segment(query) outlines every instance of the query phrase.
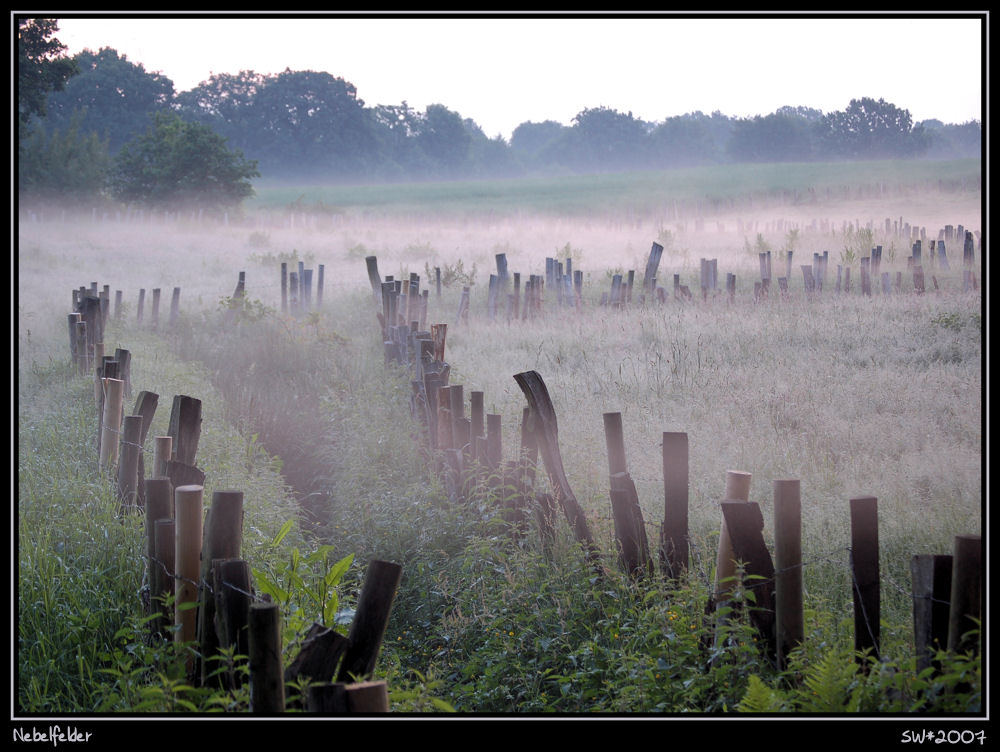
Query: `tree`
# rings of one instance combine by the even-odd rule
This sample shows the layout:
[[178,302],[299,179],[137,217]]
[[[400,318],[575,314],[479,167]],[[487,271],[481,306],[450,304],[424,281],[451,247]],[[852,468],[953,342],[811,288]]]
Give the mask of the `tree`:
[[51,91],[60,91],[76,72],[75,62],[61,55],[67,48],[52,35],[58,31],[58,22],[54,19],[34,19],[18,18],[18,99],[19,133],[26,135],[29,123],[33,117],[43,117],[46,113],[46,98]]
[[302,175],[355,178],[364,175],[378,159],[378,147],[372,115],[365,108],[353,84],[324,72],[286,70],[282,73],[266,79],[255,94],[250,116],[251,130],[245,143],[245,149],[271,173],[296,173]]
[[255,193],[249,179],[260,176],[255,162],[245,160],[241,152],[227,149],[225,140],[206,126],[184,120],[175,112],[163,112],[155,115],[152,126],[143,134],[124,145],[116,158],[110,179],[112,196],[122,201],[138,203],[147,206],[163,206],[175,209],[197,207],[212,211],[236,206]]
[[726,150],[733,160],[748,162],[772,162],[807,161],[813,158],[813,127],[807,119],[797,114],[790,114],[773,113],[769,115],[736,120],[733,125],[733,131]]
[[52,202],[67,205],[93,205],[104,201],[107,174],[111,161],[106,142],[101,141],[94,132],[81,132],[77,121],[72,123],[64,130],[34,129],[22,145],[18,164],[18,185],[19,199],[24,203]]
[[82,132],[93,131],[106,141],[111,152],[116,153],[125,142],[142,132],[149,125],[152,114],[169,108],[174,96],[173,82],[162,74],[147,72],[142,64],[132,62],[112,48],[105,47],[96,52],[85,50],[73,57],[80,73],[69,80],[62,90],[50,95],[47,102],[47,128],[67,128],[73,119]]
[[684,115],[671,117],[656,125],[650,135],[650,152],[651,160],[657,167],[686,167],[709,164],[719,161],[721,155],[710,128],[708,120],[702,113],[690,113]]
[[230,144],[247,152],[249,147],[259,140],[259,133],[255,138],[254,133],[259,127],[255,120],[254,108],[257,96],[267,80],[266,76],[244,69],[237,74],[215,74],[191,90],[177,94],[174,99],[174,107],[186,119],[208,126],[228,140]]
[[631,111],[626,114],[606,107],[585,109],[576,115],[573,122],[575,157],[577,166],[602,170],[633,169],[644,165],[648,152],[648,127],[646,123],[633,117]]
[[898,107],[881,99],[864,98],[853,99],[845,110],[825,115],[818,128],[820,144],[826,154],[853,159],[903,158],[916,156],[926,150],[929,142],[923,128],[914,128],[909,111]]
[[418,123],[415,138],[416,144],[432,163],[434,171],[441,177],[454,177],[460,174],[468,158],[472,138],[459,114],[440,104],[428,105]]

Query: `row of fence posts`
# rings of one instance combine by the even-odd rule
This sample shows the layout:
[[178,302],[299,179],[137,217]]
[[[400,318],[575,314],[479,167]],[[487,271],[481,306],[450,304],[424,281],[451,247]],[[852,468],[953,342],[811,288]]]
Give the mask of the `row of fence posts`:
[[[103,340],[105,320],[99,296],[73,296],[82,303],[75,315],[80,318],[70,337],[71,358],[82,374],[95,362],[95,399],[98,415],[97,450],[100,472],[112,475],[119,516],[135,513],[144,515],[146,567],[143,598],[153,641],[172,638],[180,651],[194,645],[185,659],[188,677],[199,685],[233,690],[244,682],[235,657],[246,659],[250,678],[250,710],[254,713],[281,713],[293,702],[285,700],[285,685],[309,679],[308,697],[295,701],[295,707],[318,714],[363,714],[389,712],[386,682],[365,680],[373,673],[402,571],[397,563],[371,560],[348,637],[315,623],[302,640],[296,657],[283,669],[279,606],[266,596],[259,598],[253,592],[250,565],[242,557],[243,491],[214,491],[210,505],[204,509],[204,472],[195,465],[202,420],[202,401],[182,394],[174,397],[166,436],[155,436],[152,467],[144,466],[144,446],[159,400],[158,394],[141,390],[131,414],[123,416],[123,400],[131,395],[131,352],[117,347],[114,356],[103,356],[104,342],[87,343],[87,329]],[[236,294],[242,296],[245,281],[242,272]]]
[[[541,315],[544,290],[555,291],[556,306],[578,308],[583,306],[583,271],[573,269],[571,258],[565,258],[565,264],[550,256],[545,259],[545,275],[530,275],[524,289],[522,302],[521,273],[508,273],[506,254],[500,252],[496,257],[497,272],[490,275],[487,297],[487,316],[491,321],[497,319],[503,300],[505,304],[504,316],[507,322],[533,319]],[[383,280],[378,271],[377,257],[369,255],[366,259],[368,274],[376,299],[383,307],[383,325],[407,325],[417,317],[420,330],[426,329],[428,291],[424,289],[422,299],[418,299],[419,274],[411,273],[409,280],[395,280],[389,275]],[[663,304],[667,299],[667,289],[657,284],[656,275],[663,251],[662,244],[652,242],[637,302],[642,306],[648,299]],[[860,258],[862,295],[872,296],[872,279],[880,280],[882,294],[893,293],[890,273],[881,271],[882,246],[875,246],[870,255]],[[619,308],[632,304],[636,272],[612,274],[610,291],[601,293],[600,306]],[[813,253],[812,263],[800,266],[803,277],[803,289],[809,294],[822,292],[826,286],[829,252]],[[963,254],[963,293],[977,289],[975,270],[975,240],[972,232],[966,230]],[[718,259],[701,258],[699,276],[702,299],[718,294]],[[760,280],[754,282],[754,301],[769,297],[772,278],[772,251],[759,252]],[[921,241],[916,240],[906,264],[912,274],[914,291],[919,294],[925,292],[924,269],[922,264]],[[793,265],[793,250],[785,251],[785,275],[776,278],[780,294],[787,298]],[[838,295],[851,292],[851,268],[838,263],[835,291]],[[932,268],[935,260],[942,270],[949,270],[944,239],[930,242]],[[463,286],[455,323],[467,323],[471,300],[471,287]],[[672,296],[677,300],[691,300],[693,296],[689,287],[680,283],[681,274],[673,274]],[[725,286],[729,302],[735,301],[736,274],[727,272]],[[384,292],[398,297],[401,303],[390,311]],[[904,272],[896,271],[895,292],[902,293]],[[436,297],[441,295],[441,270],[435,266]],[[932,276],[933,289],[939,290],[937,278]]]
[[[520,536],[533,509],[543,542],[551,540],[556,509],[561,506],[575,538],[597,570],[601,570],[599,552],[583,512],[565,474],[559,448],[557,415],[542,376],[533,370],[513,375],[528,404],[522,414],[518,460],[502,462],[501,415],[483,415],[484,394],[475,390],[469,393],[470,417],[466,417],[462,384],[448,384],[451,369],[444,358],[447,324],[436,324],[427,331],[418,330],[418,321],[388,327],[380,313],[386,363],[408,370],[411,382],[411,408],[432,465],[442,474],[450,500],[462,503],[490,501],[501,506],[514,536]],[[741,577],[756,597],[747,617],[761,636],[768,656],[780,668],[786,668],[790,651],[804,641],[800,480],[774,480],[774,558],[763,538],[764,520],[758,503],[749,500],[751,473],[728,470],[721,514],[715,588],[707,612],[717,614],[717,626],[725,625],[732,591]],[[981,613],[981,536],[963,535],[954,538],[954,555],[917,555],[911,560],[914,631],[918,665],[928,665],[935,649],[978,652],[978,642],[972,636]],[[637,492],[627,467],[621,413],[611,412],[603,415],[609,467],[609,488],[618,564],[634,580],[653,576],[655,565]],[[877,498],[859,497],[848,500],[851,523],[850,565],[857,655],[880,655],[880,585]],[[689,566],[688,503],[688,435],[682,432],[662,433],[664,512],[658,549],[661,574],[675,582]],[[553,493],[535,488],[535,468],[540,453]],[[655,290],[655,276],[643,282]]]
[[[306,268],[303,261],[298,261],[296,271],[289,271],[287,261],[280,264],[281,312],[296,315],[321,308],[323,296],[325,265],[319,264],[316,276],[315,299],[313,295],[313,279],[314,269]],[[241,282],[243,273],[241,271]]]

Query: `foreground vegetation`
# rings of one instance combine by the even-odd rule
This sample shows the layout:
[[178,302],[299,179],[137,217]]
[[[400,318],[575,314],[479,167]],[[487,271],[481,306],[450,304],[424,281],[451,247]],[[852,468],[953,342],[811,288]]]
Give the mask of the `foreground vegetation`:
[[[122,289],[181,284],[183,314],[175,329],[157,334],[135,328],[131,309],[109,335],[133,353],[133,384],[161,395],[192,394],[207,409],[199,453],[209,488],[244,488],[247,494],[246,557],[262,577],[285,590],[286,658],[303,626],[313,619],[339,622],[337,613],[319,613],[308,591],[333,563],[354,557],[336,592],[348,611],[369,558],[401,562],[404,575],[378,666],[396,712],[528,713],[976,713],[982,709],[980,663],[962,656],[946,658],[940,675],[917,675],[914,666],[908,560],[916,553],[948,553],[955,534],[981,531],[981,299],[962,292],[957,260],[950,275],[939,271],[940,294],[805,299],[799,285],[790,300],[751,301],[757,245],[794,245],[799,259],[826,248],[834,258],[875,238],[844,234],[838,221],[825,233],[793,232],[758,215],[759,234],[735,235],[731,216],[717,217],[730,231],[697,233],[661,218],[568,220],[565,215],[476,222],[419,218],[404,210],[402,222],[348,215],[336,228],[269,229],[192,227],[160,232],[111,224],[24,224],[20,234],[17,708],[40,712],[246,711],[246,697],[193,689],[184,682],[172,650],[144,644],[140,604],[143,565],[138,521],[115,519],[110,488],[88,453],[94,432],[92,382],[67,374],[64,315],[70,289],[96,278]],[[567,474],[602,545],[609,576],[597,580],[564,528],[548,551],[533,530],[516,544],[491,506],[451,506],[413,437],[406,376],[385,367],[363,258],[376,252],[384,274],[424,273],[425,265],[473,271],[475,316],[467,327],[453,325],[461,280],[432,299],[428,322],[448,321],[452,382],[485,392],[488,412],[501,413],[508,456],[524,401],[510,376],[528,368],[543,373],[555,401]],[[753,472],[751,498],[760,502],[770,530],[769,487],[777,477],[802,479],[807,640],[787,671],[778,673],[758,652],[750,625],[737,617],[718,640],[704,610],[712,588],[720,492],[728,468]],[[663,430],[690,433],[692,568],[681,584],[631,583],[615,573],[601,412],[623,412],[629,461],[652,539],[662,514],[657,442]],[[587,274],[585,310],[559,312],[549,299],[545,319],[517,325],[483,319],[484,277],[501,249],[521,273],[539,273],[543,255],[569,255]],[[739,274],[738,298],[608,310],[596,305],[613,269],[636,268],[654,238],[666,243],[661,269],[695,286],[698,257],[718,255],[720,270]],[[881,655],[858,663],[853,653],[846,500],[862,492],[879,497],[883,614]],[[279,313],[278,264],[297,260],[328,265],[323,310],[296,317]],[[248,300],[223,327],[237,270],[247,270]],[[856,204],[814,209],[851,217]],[[872,207],[876,224],[900,206]],[[901,243],[890,268],[906,268]]]

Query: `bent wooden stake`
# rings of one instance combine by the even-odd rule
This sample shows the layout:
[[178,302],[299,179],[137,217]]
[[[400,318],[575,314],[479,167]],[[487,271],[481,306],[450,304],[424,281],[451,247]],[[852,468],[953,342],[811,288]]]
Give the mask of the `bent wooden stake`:
[[104,403],[100,449],[100,467],[105,470],[111,468],[118,460],[119,437],[122,415],[123,383],[120,379],[101,379],[104,395]]
[[558,428],[554,408],[542,377],[535,371],[526,371],[513,376],[525,396],[534,416],[539,448],[548,474],[571,527],[578,542],[583,544],[589,560],[599,568],[599,554],[584,514],[568,482],[564,469],[558,444]]
[[[733,588],[736,573],[736,564],[730,534],[723,516],[720,526],[720,534],[717,557],[715,594],[717,601],[725,600],[725,595]],[[725,500],[749,502],[749,490],[752,477],[750,473],[742,471],[727,471],[726,481]]]

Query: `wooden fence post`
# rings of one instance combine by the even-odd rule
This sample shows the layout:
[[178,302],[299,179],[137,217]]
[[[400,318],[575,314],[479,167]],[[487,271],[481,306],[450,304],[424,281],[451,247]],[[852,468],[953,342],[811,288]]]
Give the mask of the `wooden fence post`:
[[188,465],[194,465],[200,434],[202,402],[198,399],[183,395],[176,395],[173,400],[169,423],[168,433],[173,439],[172,444],[173,460]]
[[773,660],[776,655],[775,622],[775,572],[771,557],[763,538],[763,519],[758,503],[739,500],[726,500],[721,503],[723,515],[731,537],[734,558],[745,562],[745,574],[750,578],[744,588],[754,593],[754,601],[748,610],[750,620],[764,640],[768,656]]
[[402,569],[400,565],[388,561],[372,560],[369,565],[348,637],[350,644],[345,654],[338,673],[338,680],[346,680],[351,677],[360,679],[372,673],[382,643],[392,604],[401,579]]
[[789,653],[804,641],[804,623],[802,585],[801,526],[800,480],[774,480],[775,572],[775,590],[776,648],[779,671],[787,668]]
[[160,288],[154,288],[152,292],[151,319],[150,327],[155,331],[158,327],[159,307],[161,290]]
[[948,644],[950,595],[952,580],[952,555],[917,555],[912,557],[911,565],[914,630],[914,642],[917,674],[935,664],[934,656],[937,651],[946,649]]
[[[163,478],[144,479],[145,493],[145,522],[147,565],[147,575],[146,579],[149,590],[149,614],[156,613],[162,610],[161,598],[164,590],[165,575],[163,567],[158,560],[156,545],[156,523],[160,520],[173,518],[172,489],[168,480]],[[162,619],[151,621],[151,629],[154,634],[162,631]]]
[[869,651],[878,657],[880,641],[880,592],[877,499],[873,497],[859,497],[850,499],[851,529],[851,560],[852,570],[855,635],[855,650],[859,655],[859,660],[864,660],[860,654]]
[[170,460],[172,456],[172,437],[168,435],[155,437],[154,442],[154,455],[153,465],[151,471],[151,477],[156,478],[163,478],[167,476],[167,464]]
[[160,633],[166,632],[167,625],[174,624],[174,616],[167,600],[176,594],[176,521],[171,517],[154,521],[155,559],[157,578],[152,582],[151,603],[159,608],[160,618],[152,622],[154,630]]
[[278,604],[270,602],[251,603],[249,611],[249,633],[248,638],[250,678],[250,713],[275,714],[284,712],[284,685],[281,661],[281,645],[280,612]]
[[954,547],[948,637],[948,651],[954,653],[971,652],[978,656],[980,637],[971,631],[979,628],[975,621],[981,618],[981,574],[982,540],[980,535],[959,535],[954,538]]
[[[234,490],[215,491],[204,524],[199,583],[214,583],[214,566],[217,560],[239,559],[241,554],[243,513],[243,492]],[[219,644],[215,628],[215,597],[206,588],[199,599],[197,634],[199,646],[200,678],[203,685],[211,684],[217,687],[218,681],[209,680],[215,668],[208,664],[217,656]]]
[[683,432],[663,432],[662,439],[663,476],[664,480],[664,520],[662,524],[660,557],[662,570],[672,579],[678,579],[689,566],[688,522],[689,480],[689,459],[688,436]]
[[556,414],[543,379],[536,371],[526,371],[513,376],[524,394],[534,416],[539,448],[548,474],[564,512],[577,540],[583,545],[588,558],[600,573],[599,554],[584,514],[572,490],[566,477],[558,444],[558,430]]
[[130,415],[124,417],[119,453],[121,458],[118,466],[117,483],[118,511],[120,515],[138,508],[138,488],[139,484],[138,471],[139,458],[142,450],[141,435],[143,417],[138,415]]
[[634,483],[628,473],[621,412],[610,412],[603,415],[608,456],[611,503],[620,564],[629,577],[640,578],[649,575],[653,569],[641,510]]
[[[726,593],[735,586],[736,566],[732,544],[724,515],[720,524],[720,533],[717,556],[715,597],[717,601],[724,601]],[[749,490],[752,477],[750,473],[742,471],[727,471],[726,478],[725,500],[748,502],[749,498]]]
[[[213,583],[216,615],[216,629],[220,650],[233,650],[233,655],[245,657],[249,655],[249,639],[248,632],[249,612],[251,603],[250,566],[245,560],[240,559],[216,560],[213,569],[214,576]],[[230,689],[242,686],[242,673],[232,670],[228,670],[223,673],[223,685]]]
[[120,379],[107,378],[102,380],[104,400],[100,449],[100,465],[102,469],[109,470],[118,460],[119,436],[122,415],[123,383]]
[[[175,591],[174,624],[180,627],[175,634],[175,641],[178,645],[195,641],[197,636],[197,610],[203,525],[202,515],[203,501],[203,487],[199,485],[184,485],[175,489]],[[194,669],[193,655],[186,660],[189,673]]]

